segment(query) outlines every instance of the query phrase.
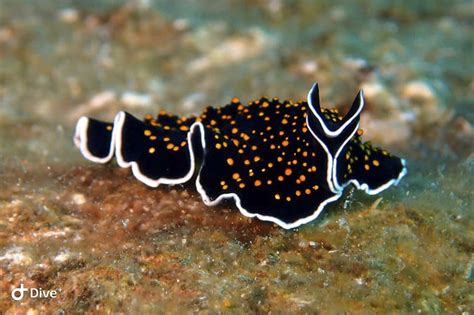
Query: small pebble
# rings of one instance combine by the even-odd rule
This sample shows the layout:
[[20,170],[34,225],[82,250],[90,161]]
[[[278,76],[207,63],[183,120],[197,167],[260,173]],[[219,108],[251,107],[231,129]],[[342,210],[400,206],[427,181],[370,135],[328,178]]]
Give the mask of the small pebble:
[[302,248],[307,248],[308,246],[308,242],[304,240],[301,240],[298,244],[299,247]]
[[65,23],[70,24],[77,22],[79,18],[79,11],[73,8],[66,8],[61,10],[58,13],[58,17],[60,21]]
[[187,30],[189,28],[189,24],[188,20],[181,18],[180,18],[173,21],[173,26],[176,30],[181,31]]
[[0,43],[5,43],[15,38],[15,32],[10,28],[3,27],[1,28],[0,29]]
[[0,257],[0,262],[3,261],[7,261],[12,265],[29,265],[32,263],[32,259],[28,254],[24,252],[23,248],[15,246],[7,250],[5,254],[1,256]]
[[306,60],[308,61],[304,61],[299,65],[300,71],[304,74],[312,74],[316,73],[319,67],[318,68],[318,63],[314,60]]
[[358,285],[365,285],[366,283],[364,279],[362,278],[356,278],[355,280]]
[[93,108],[100,108],[104,106],[109,103],[110,103],[116,100],[116,94],[112,91],[103,91],[93,96],[89,102],[89,106]]
[[401,96],[406,99],[417,101],[428,102],[435,102],[436,97],[432,88],[428,83],[421,81],[413,81],[406,84],[402,87],[402,92]]
[[369,99],[372,99],[376,97],[382,93],[385,92],[385,88],[380,82],[376,81],[372,82],[370,82],[364,83],[361,87],[361,88],[364,92],[364,96]]
[[151,105],[152,103],[152,98],[150,95],[146,94],[142,94],[130,91],[129,91],[122,93],[121,102],[125,105],[129,107],[146,107]]
[[67,252],[61,252],[52,259],[57,263],[63,263],[70,259],[70,254]]
[[72,199],[75,204],[78,205],[84,205],[82,204],[86,203],[86,199],[84,195],[80,193],[76,193],[72,195]]

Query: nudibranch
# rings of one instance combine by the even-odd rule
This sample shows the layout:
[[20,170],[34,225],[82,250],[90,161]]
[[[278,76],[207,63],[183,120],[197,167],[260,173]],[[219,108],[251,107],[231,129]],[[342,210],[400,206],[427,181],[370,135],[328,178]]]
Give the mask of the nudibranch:
[[359,129],[360,115],[364,105],[363,92],[359,92],[347,114],[342,118],[336,109],[320,108],[318,84],[314,84],[307,96],[307,101],[295,102],[264,97],[244,105],[236,97],[227,105],[219,108],[207,107],[200,116],[180,117],[162,111],[155,117],[147,114],[142,122],[127,112],[118,112],[113,123],[104,122],[86,117],[79,118],[73,140],[86,159],[99,163],[108,163],[115,155],[118,165],[124,168],[131,167],[133,175],[148,186],[156,187],[162,184],[174,185],[184,183],[194,178],[196,187],[206,205],[215,205],[224,199],[234,199],[236,205],[243,215],[273,222],[286,229],[294,228],[311,221],[318,217],[326,205],[340,198],[345,187],[351,184],[371,195],[376,194],[397,183],[407,173],[405,161],[361,139],[363,131]]

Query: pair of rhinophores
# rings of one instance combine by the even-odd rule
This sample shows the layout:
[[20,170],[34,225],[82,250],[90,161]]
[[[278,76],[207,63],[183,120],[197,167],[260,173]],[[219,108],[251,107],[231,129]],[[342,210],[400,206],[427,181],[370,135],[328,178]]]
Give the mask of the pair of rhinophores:
[[156,118],[147,114],[143,122],[126,112],[118,112],[113,123],[104,122],[86,117],[80,118],[77,124],[74,140],[84,157],[94,162],[108,163],[114,155],[120,167],[131,167],[135,177],[152,188],[164,184],[172,185],[186,183],[197,173],[195,179],[196,187],[206,205],[215,205],[224,199],[233,198],[238,208],[243,215],[273,222],[288,230],[316,219],[327,204],[340,198],[345,187],[351,184],[371,195],[376,194],[397,183],[406,173],[405,161],[380,148],[374,147],[368,142],[362,142],[362,132],[359,128],[360,114],[364,105],[363,92],[359,92],[347,114],[342,118],[336,109],[320,108],[318,85],[314,84],[308,94],[307,101],[295,102],[285,100],[262,98],[244,105],[235,97],[231,103],[219,108],[207,107],[200,116],[180,117],[161,111]]

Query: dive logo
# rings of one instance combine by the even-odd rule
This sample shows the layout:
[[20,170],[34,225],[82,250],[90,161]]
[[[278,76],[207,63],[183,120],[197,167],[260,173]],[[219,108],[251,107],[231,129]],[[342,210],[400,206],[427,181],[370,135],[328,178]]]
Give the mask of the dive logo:
[[34,299],[55,299],[57,296],[59,289],[57,290],[45,290],[41,288],[25,288],[24,284],[22,282],[19,287],[12,290],[11,294],[11,298],[16,301],[21,301],[25,296]]

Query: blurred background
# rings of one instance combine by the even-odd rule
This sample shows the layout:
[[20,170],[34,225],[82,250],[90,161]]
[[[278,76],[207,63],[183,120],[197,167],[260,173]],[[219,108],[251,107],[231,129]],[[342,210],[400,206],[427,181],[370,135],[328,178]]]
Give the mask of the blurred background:
[[[386,1],[234,0],[32,1],[0,0],[0,313],[65,311],[70,312],[128,312],[236,311],[260,313],[282,310],[304,313],[348,311],[382,313],[391,312],[468,313],[473,311],[474,177],[474,124],[473,37],[474,6],[472,1]],[[71,141],[76,120],[84,115],[111,121],[120,109],[139,116],[165,109],[181,115],[198,114],[204,107],[226,105],[234,95],[244,102],[266,95],[303,101],[313,81],[319,82],[322,105],[347,110],[358,90],[364,89],[367,105],[361,117],[366,139],[408,160],[408,175],[399,186],[372,198],[349,188],[344,198],[327,209],[324,216],[297,231],[289,231],[242,217],[231,203],[212,208],[204,207],[193,186],[147,188],[115,165],[97,166],[85,161]],[[62,288],[58,299],[12,301],[9,293],[22,282],[32,287]]]

